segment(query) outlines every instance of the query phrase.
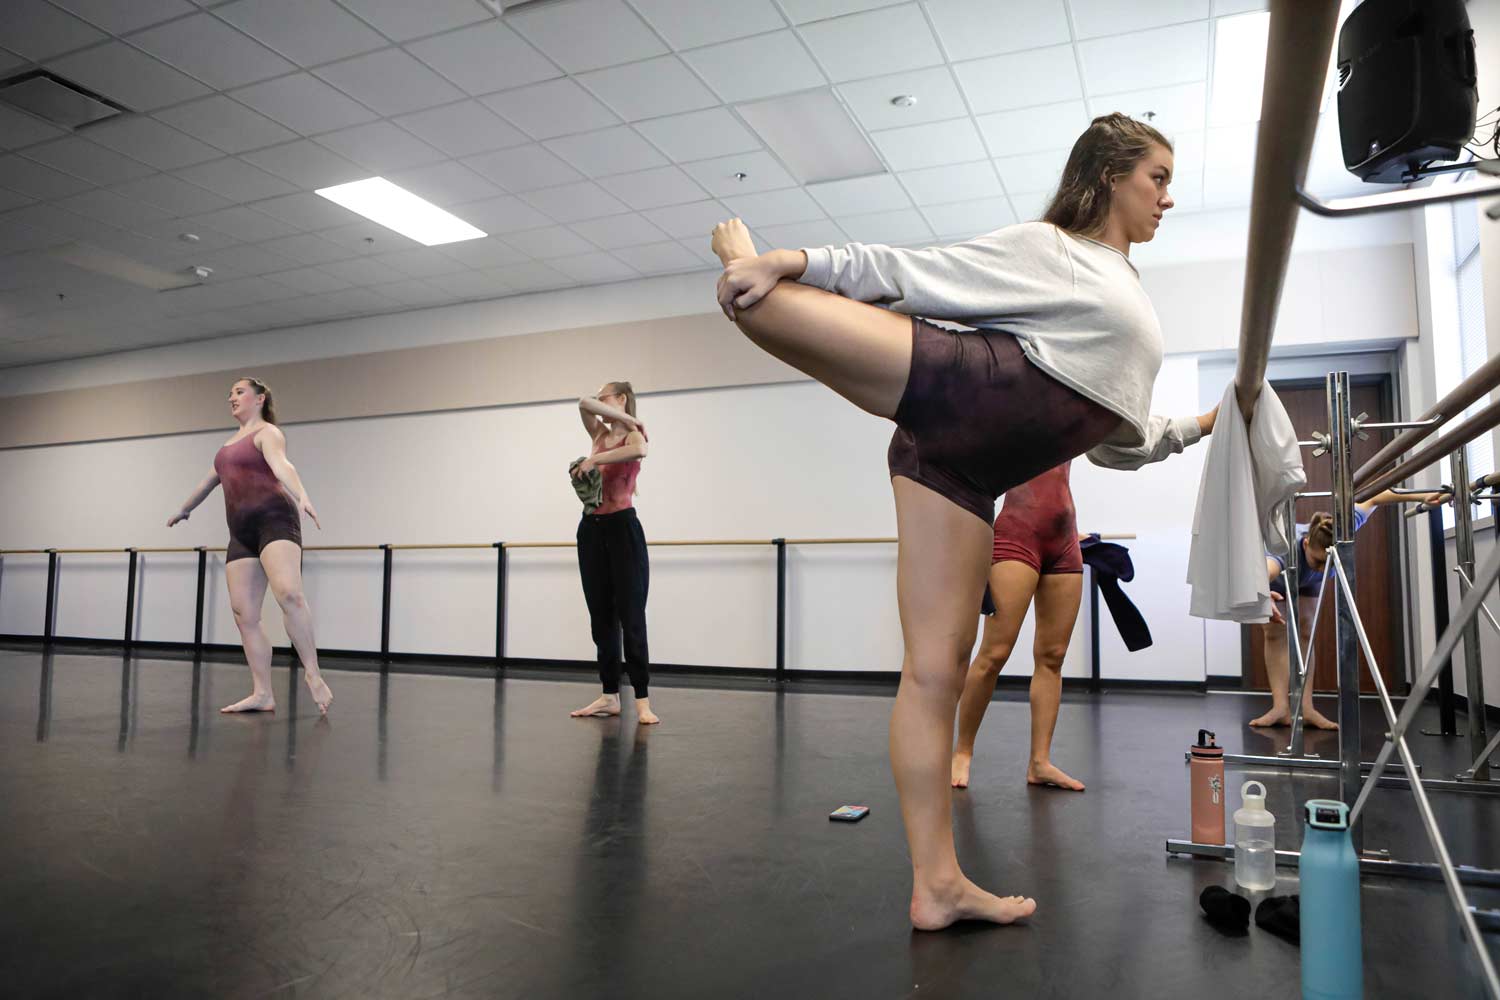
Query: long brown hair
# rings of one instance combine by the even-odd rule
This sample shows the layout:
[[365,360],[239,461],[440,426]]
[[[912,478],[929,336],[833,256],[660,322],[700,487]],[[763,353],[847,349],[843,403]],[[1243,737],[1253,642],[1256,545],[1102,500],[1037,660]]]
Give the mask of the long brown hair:
[[1104,229],[1111,202],[1111,180],[1129,174],[1155,144],[1172,151],[1172,145],[1156,128],[1120,113],[1113,113],[1095,118],[1074,143],[1058,186],[1042,217],[1043,221],[1080,235],[1095,235]]
[[273,425],[278,423],[274,407],[273,395],[269,386],[255,377],[246,376],[236,379],[236,383],[241,382],[248,383],[256,395],[263,396],[264,400],[262,412],[262,419],[266,422]]
[[625,399],[625,410],[632,418],[637,415],[635,390],[629,381],[614,381],[608,384],[611,392],[623,395]]

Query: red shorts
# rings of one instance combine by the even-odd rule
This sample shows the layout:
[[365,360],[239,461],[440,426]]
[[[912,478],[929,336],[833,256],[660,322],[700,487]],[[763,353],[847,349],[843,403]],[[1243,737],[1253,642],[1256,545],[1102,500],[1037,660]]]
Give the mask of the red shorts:
[[1075,511],[1069,484],[1069,463],[1065,462],[1006,493],[1002,509],[995,521],[992,563],[1011,561],[1024,563],[1040,574],[1082,573],[1083,568]]

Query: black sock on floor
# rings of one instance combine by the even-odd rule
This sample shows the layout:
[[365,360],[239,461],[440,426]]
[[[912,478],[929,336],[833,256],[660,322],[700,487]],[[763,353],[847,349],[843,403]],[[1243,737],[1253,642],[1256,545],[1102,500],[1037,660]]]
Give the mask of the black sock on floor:
[[1300,945],[1300,897],[1295,895],[1269,897],[1260,903],[1256,910],[1255,918],[1258,926],[1295,945]]
[[1209,886],[1200,895],[1200,904],[1210,924],[1225,934],[1232,936],[1241,936],[1247,934],[1251,908],[1249,901],[1243,897],[1220,886]]

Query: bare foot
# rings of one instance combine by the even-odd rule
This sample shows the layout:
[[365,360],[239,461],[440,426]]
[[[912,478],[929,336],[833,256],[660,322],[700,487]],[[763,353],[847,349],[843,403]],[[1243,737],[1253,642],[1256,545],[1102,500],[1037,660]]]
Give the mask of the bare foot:
[[650,725],[659,724],[661,719],[648,708],[640,708],[637,713],[638,717],[638,723],[641,725]]
[[910,911],[912,926],[919,930],[941,930],[960,920],[980,920],[1006,925],[1029,916],[1037,909],[1034,899],[1019,896],[999,897],[984,891],[960,875],[958,882],[948,887],[914,888]]
[[955,751],[952,757],[951,768],[951,784],[953,788],[967,788],[969,784],[972,754]]
[[320,674],[315,675],[305,670],[304,674],[306,682],[317,706],[319,707],[321,715],[326,716],[333,699],[331,690],[323,679]]
[[238,702],[219,709],[222,714],[249,712],[273,712],[275,708],[274,696],[270,692],[265,693],[254,693]]
[[1339,728],[1338,724],[1312,709],[1305,709],[1303,713],[1304,724],[1322,730],[1335,730]]
[[1249,725],[1253,727],[1279,727],[1289,725],[1290,721],[1289,709],[1273,707],[1270,711],[1262,716],[1250,721]]
[[1085,784],[1073,778],[1049,762],[1038,764],[1032,764],[1028,766],[1027,777],[1028,784],[1054,787],[1067,790],[1078,791],[1085,791]]
[[740,219],[736,218],[716,225],[712,234],[711,248],[725,266],[738,258],[758,256],[756,250],[747,228]]
[[599,717],[618,716],[620,712],[620,702],[618,694],[602,694],[596,700],[583,708],[571,712],[570,716],[575,718],[584,717]]

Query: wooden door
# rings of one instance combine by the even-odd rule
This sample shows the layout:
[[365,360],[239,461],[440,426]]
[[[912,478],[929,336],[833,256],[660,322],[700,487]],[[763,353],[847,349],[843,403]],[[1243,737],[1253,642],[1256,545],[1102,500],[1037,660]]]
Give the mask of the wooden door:
[[[1400,584],[1399,531],[1402,520],[1400,507],[1377,507],[1368,523],[1356,534],[1356,604],[1389,691],[1405,691],[1406,664],[1401,625],[1403,618]],[[1327,428],[1326,393],[1322,382],[1272,383],[1290,417],[1299,439],[1306,440]],[[1316,691],[1337,691],[1331,588],[1337,584],[1330,579],[1320,623],[1317,627],[1313,683]],[[1352,379],[1352,413],[1367,413],[1371,420],[1391,421],[1387,378]],[[1243,627],[1242,642],[1248,687],[1267,690],[1261,625]],[[1325,491],[1331,489],[1331,464],[1327,456],[1312,457],[1311,448],[1303,451],[1309,491]],[[1390,438],[1391,432],[1377,431],[1354,443],[1354,464],[1357,469]],[[1307,524],[1314,512],[1331,510],[1329,497],[1298,500],[1297,521]],[[1366,667],[1361,667],[1361,692],[1375,691]],[[1303,620],[1310,622],[1312,607],[1306,607]],[[1302,599],[1310,605],[1317,599],[1308,596]]]

